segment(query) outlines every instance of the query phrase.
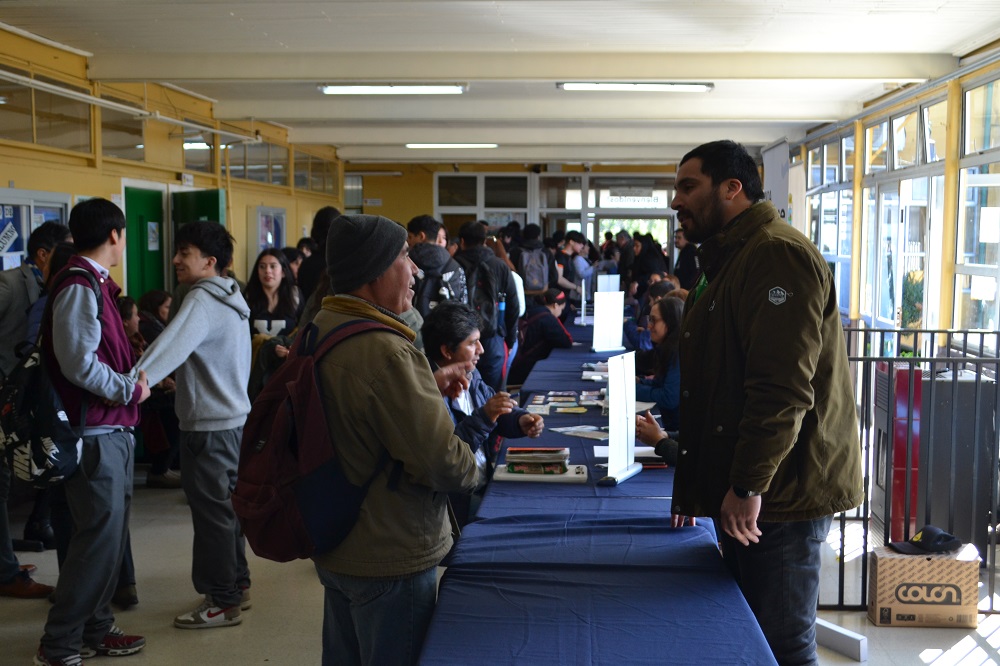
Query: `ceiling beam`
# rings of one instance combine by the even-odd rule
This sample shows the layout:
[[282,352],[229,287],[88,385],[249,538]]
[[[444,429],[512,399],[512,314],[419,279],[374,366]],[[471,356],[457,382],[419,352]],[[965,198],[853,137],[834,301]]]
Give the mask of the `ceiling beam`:
[[481,162],[496,163],[606,163],[665,164],[676,163],[692,146],[688,144],[678,145],[585,146],[502,146],[496,149],[472,150],[410,150],[400,147],[378,146],[349,146],[338,149],[338,158],[352,163],[399,162],[430,163],[434,162],[457,163]]
[[722,138],[730,138],[745,143],[764,145],[774,140],[776,134],[790,137],[802,137],[811,126],[807,124],[774,124],[718,123],[697,125],[686,124],[674,126],[654,125],[617,126],[533,127],[528,126],[508,127],[434,127],[378,126],[358,124],[345,124],[329,127],[290,128],[288,138],[290,142],[296,144],[329,144],[343,148],[349,146],[391,146],[400,147],[407,143],[497,143],[503,146],[513,145],[526,146],[651,145],[687,145],[698,144]]
[[178,54],[142,53],[95,55],[89,62],[91,79],[106,81],[147,81],[168,80],[180,83],[202,81],[298,80],[303,81],[399,81],[552,80],[578,79],[617,80],[692,80],[817,78],[826,79],[872,78],[889,81],[939,78],[956,68],[959,59],[946,54],[735,53],[492,53],[470,52],[403,53],[354,52],[326,54],[304,53],[182,53]]

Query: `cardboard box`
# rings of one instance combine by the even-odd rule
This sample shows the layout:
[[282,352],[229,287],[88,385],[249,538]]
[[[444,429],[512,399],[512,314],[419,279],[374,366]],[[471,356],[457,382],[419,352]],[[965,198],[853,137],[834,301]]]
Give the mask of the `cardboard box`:
[[952,553],[917,555],[901,554],[888,547],[879,547],[870,554],[868,601],[868,618],[877,626],[924,627],[976,627],[980,557],[974,545],[966,544],[959,551]]

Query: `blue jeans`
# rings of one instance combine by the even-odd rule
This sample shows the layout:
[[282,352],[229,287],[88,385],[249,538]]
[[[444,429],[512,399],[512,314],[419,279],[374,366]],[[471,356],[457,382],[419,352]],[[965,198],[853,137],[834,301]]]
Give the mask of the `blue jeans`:
[[325,598],[323,628],[323,666],[346,665],[408,666],[417,662],[436,601],[436,567],[402,579],[363,578],[334,573],[317,565],[317,573],[325,588]]
[[813,520],[757,524],[762,533],[758,543],[744,546],[724,533],[719,533],[724,560],[736,579],[767,640],[776,659],[781,666],[817,665],[815,621],[819,594],[820,552],[830,528],[833,516],[826,516]]

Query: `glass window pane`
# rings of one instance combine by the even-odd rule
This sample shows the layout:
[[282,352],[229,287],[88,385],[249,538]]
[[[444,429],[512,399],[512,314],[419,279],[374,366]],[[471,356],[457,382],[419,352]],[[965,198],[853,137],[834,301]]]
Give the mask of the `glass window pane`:
[[35,106],[36,139],[38,144],[83,153],[91,153],[90,112],[91,106],[87,103],[55,95],[39,90],[34,90]]
[[879,124],[866,128],[866,139],[865,143],[866,153],[866,158],[865,163],[866,173],[873,173],[885,171],[887,168],[888,128],[888,123],[884,122]]
[[310,184],[309,189],[318,192],[323,192],[326,187],[326,161],[312,156],[310,163]]
[[823,184],[831,184],[839,182],[840,166],[841,155],[840,154],[840,141],[828,144],[823,146],[824,158],[824,165]]
[[672,191],[671,189],[672,181],[657,178],[617,177],[591,178],[590,184],[591,192],[596,193],[598,202],[597,207],[617,209],[668,209]]
[[477,206],[477,176],[456,176],[447,175],[438,177],[438,206]]
[[820,242],[820,249],[825,255],[837,253],[838,245],[838,192],[827,192],[822,195],[821,204],[822,208],[821,217]]
[[223,174],[225,175],[227,161],[228,163],[230,177],[244,179],[246,174],[245,163],[245,145],[241,143],[229,144],[224,147],[225,153],[228,157],[223,162]]
[[897,169],[918,164],[918,133],[917,128],[918,116],[916,112],[912,112],[903,116],[892,119],[893,135],[893,168]]
[[865,188],[863,192],[862,227],[861,249],[862,253],[861,259],[863,283],[859,306],[862,314],[871,316],[873,312],[876,249],[871,247],[871,239],[876,237],[877,214],[875,192],[874,188]]
[[844,190],[840,192],[840,205],[838,218],[839,232],[839,256],[844,257],[850,257],[852,252],[853,226],[853,193],[849,190]]
[[897,231],[899,216],[899,196],[894,191],[881,192],[880,235],[877,247],[878,257],[878,284],[879,294],[877,315],[888,322],[896,322],[898,263]]
[[956,274],[955,279],[955,327],[962,329],[979,329],[996,330],[998,324],[997,317],[997,305],[996,296],[998,287],[996,277]]
[[3,102],[0,106],[0,138],[15,141],[33,143],[32,120],[32,109],[31,90],[18,84],[0,82],[0,98]]
[[309,185],[309,165],[310,155],[296,151],[294,161],[294,186],[298,189],[308,189]]
[[968,264],[997,266],[1000,249],[1000,162],[977,167],[960,170],[959,198],[960,202],[956,244],[958,264]]
[[560,208],[578,210],[582,207],[582,188],[581,177],[540,177],[539,182],[539,200],[541,208]]
[[807,169],[807,188],[810,189],[819,186],[822,182],[821,176],[822,162],[822,147],[817,147],[808,151],[807,160],[808,158]]
[[272,144],[270,147],[270,184],[288,186],[288,174],[289,152],[286,147]]
[[528,180],[526,176],[502,177],[487,176],[484,183],[485,189],[485,207],[492,208],[527,208]]
[[246,144],[246,179],[256,182],[269,183],[268,167],[269,163],[269,144],[265,143],[254,143],[250,144]]
[[855,157],[854,136],[843,137],[841,141],[843,160],[843,182],[852,182],[854,177],[854,161]]
[[924,133],[924,150],[927,162],[932,162],[943,160],[945,156],[947,111],[947,101],[943,101],[923,109]]
[[965,153],[969,154],[1000,146],[1000,80],[990,82],[966,92],[964,113],[965,123],[964,131],[965,139]]
[[200,134],[185,136],[183,145],[184,151],[185,170],[209,173],[214,171],[213,159],[214,155],[214,138],[210,135]]
[[143,121],[135,116],[104,107],[101,111],[101,126],[102,154],[106,157],[135,160],[144,160],[144,154]]
[[807,197],[807,211],[809,218],[808,223],[809,237],[817,247],[822,248],[820,237],[821,217],[821,195],[813,195]]

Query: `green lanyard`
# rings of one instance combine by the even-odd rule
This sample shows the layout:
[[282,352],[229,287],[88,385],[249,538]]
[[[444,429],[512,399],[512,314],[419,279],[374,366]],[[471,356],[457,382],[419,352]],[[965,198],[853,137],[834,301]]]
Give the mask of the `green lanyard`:
[[694,294],[694,299],[691,304],[696,303],[701,296],[703,292],[708,285],[708,281],[704,272],[700,276],[700,277],[695,287]]

